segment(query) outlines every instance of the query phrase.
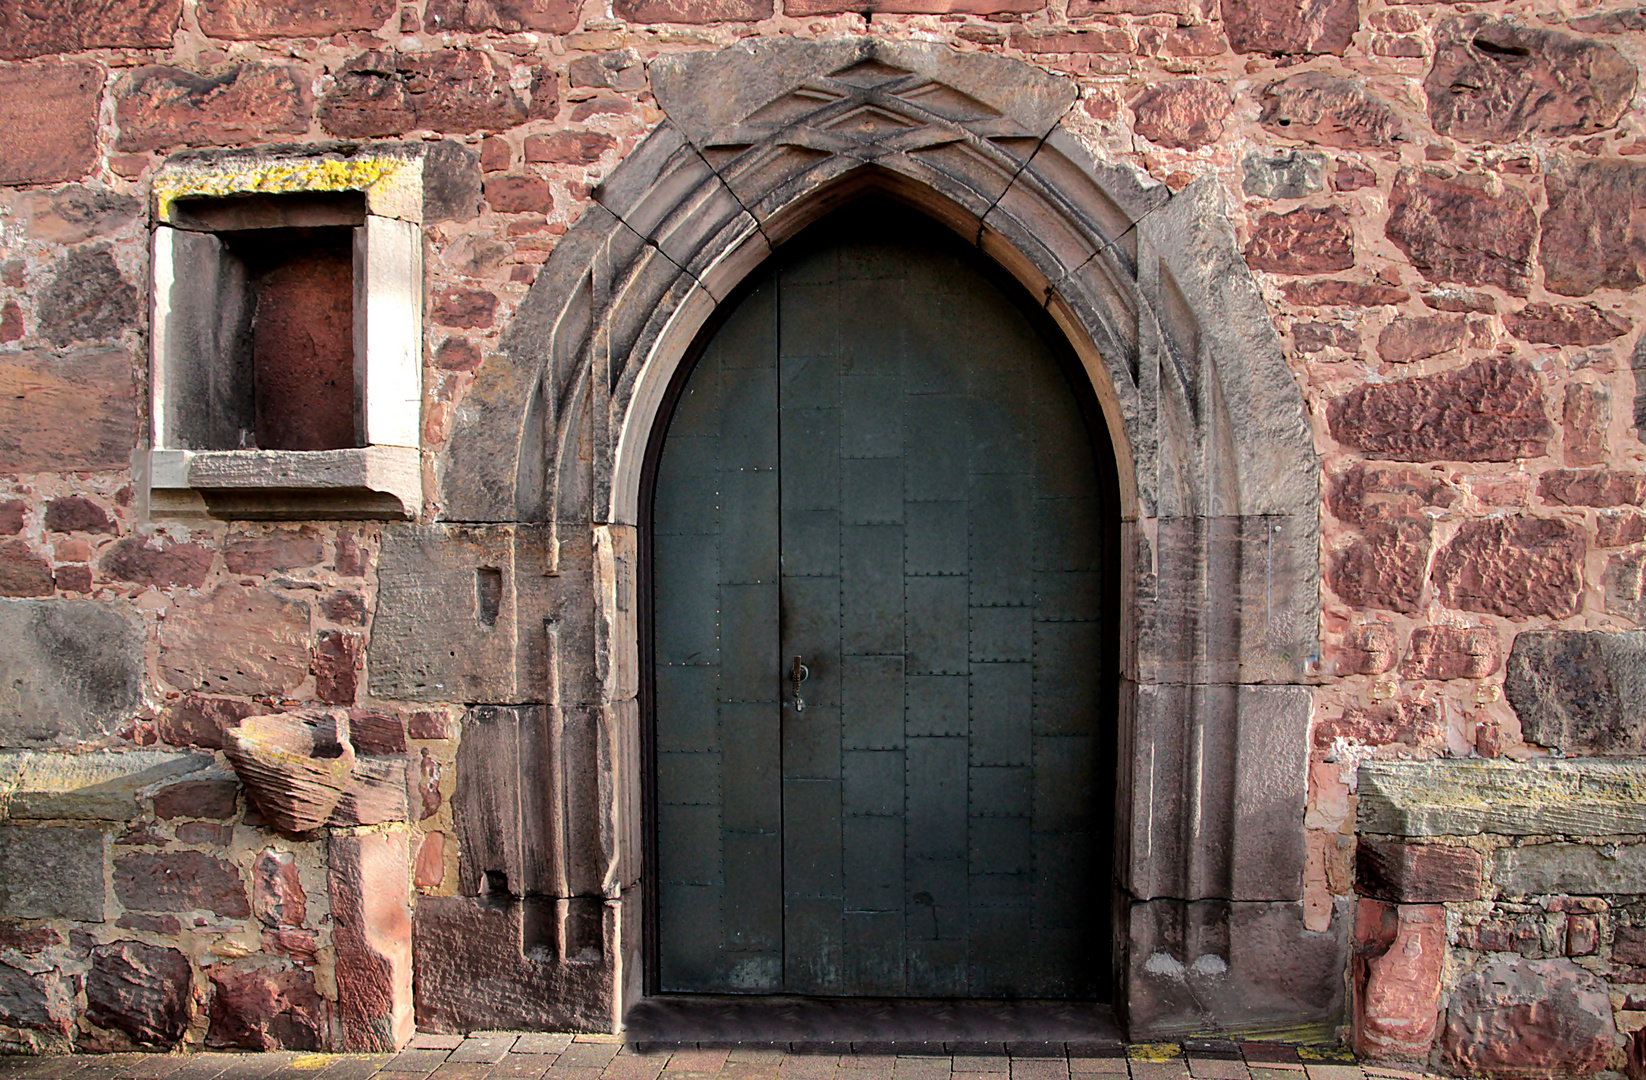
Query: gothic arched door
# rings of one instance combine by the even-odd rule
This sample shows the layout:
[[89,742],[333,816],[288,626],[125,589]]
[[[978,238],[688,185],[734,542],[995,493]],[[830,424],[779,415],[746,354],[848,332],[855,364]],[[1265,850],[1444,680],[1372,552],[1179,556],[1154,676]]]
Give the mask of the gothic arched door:
[[676,388],[655,470],[650,533],[652,822],[655,927],[653,991],[945,998],[1108,998],[1114,787],[1117,529],[1113,458],[1089,387],[1071,374],[1046,320],[966,246],[910,209],[872,200],[825,219],[783,250],[730,305]]

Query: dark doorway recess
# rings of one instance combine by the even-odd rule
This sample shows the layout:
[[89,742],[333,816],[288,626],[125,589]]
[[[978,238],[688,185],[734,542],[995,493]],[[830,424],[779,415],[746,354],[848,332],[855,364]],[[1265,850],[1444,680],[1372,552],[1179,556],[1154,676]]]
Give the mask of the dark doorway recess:
[[[714,1000],[662,1002],[655,995],[768,995],[768,1018],[811,998],[802,1026],[886,1013],[863,1006],[898,999],[897,1016],[962,1017],[956,1000],[1099,1002],[1110,1000],[1118,649],[1119,505],[1113,452],[1088,380],[1051,322],[1018,285],[947,230],[901,204],[873,197],[851,205],[804,231],[723,305],[682,366],[659,418],[643,484],[648,882],[647,993],[629,1023],[715,1016]],[[1078,1032],[1036,1037],[1039,1013],[1002,1022],[1000,1038],[1077,1038]]]

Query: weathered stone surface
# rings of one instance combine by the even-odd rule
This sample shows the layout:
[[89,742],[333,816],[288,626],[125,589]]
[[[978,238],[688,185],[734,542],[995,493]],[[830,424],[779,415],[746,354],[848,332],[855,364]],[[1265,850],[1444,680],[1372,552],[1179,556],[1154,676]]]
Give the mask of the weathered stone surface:
[[1281,286],[1282,292],[1291,303],[1301,306],[1336,306],[1369,307],[1403,303],[1410,299],[1410,293],[1394,286],[1329,279],[1284,282]]
[[1316,746],[1324,748],[1340,737],[1352,743],[1375,746],[1399,743],[1414,746],[1440,740],[1444,733],[1443,719],[1433,701],[1406,700],[1392,704],[1369,707],[1354,705],[1346,706],[1338,719],[1318,721],[1315,728],[1314,741]]
[[848,12],[858,12],[866,14],[972,14],[985,15],[1008,12],[1026,13],[1045,9],[1045,0],[784,0],[783,12],[791,17]]
[[47,506],[45,524],[48,530],[58,532],[114,533],[115,527],[107,512],[93,500],[80,496],[66,496],[53,499]]
[[1381,620],[1357,625],[1344,634],[1337,659],[1336,672],[1339,676],[1355,674],[1374,675],[1390,671],[1399,660],[1396,633],[1392,625]]
[[1488,626],[1469,626],[1440,625],[1415,628],[1412,633],[1409,650],[1402,667],[1403,677],[1415,679],[1479,679],[1495,674],[1502,662],[1501,643],[1495,630]]
[[94,1025],[121,1030],[137,1044],[168,1047],[181,1040],[194,1016],[191,964],[179,950],[133,941],[121,941],[92,949],[92,966],[86,978],[87,1018]]
[[0,541],[0,596],[13,597],[31,597],[50,596],[55,590],[55,580],[51,566],[43,557],[33,551],[25,540]]
[[74,1029],[79,978],[54,969],[37,972],[0,961],[0,1023],[10,1026],[45,1031],[66,1036]]
[[179,21],[183,0],[77,0],[60,3],[31,3],[26,0],[8,0],[0,5],[0,59],[11,60],[104,48],[162,48],[170,46]]
[[1598,469],[1551,470],[1540,477],[1539,495],[1546,501],[1557,505],[1607,507],[1646,505],[1646,472],[1634,472],[1597,468]]
[[1358,894],[1392,902],[1412,904],[1432,904],[1480,899],[1483,887],[1483,863],[1480,853],[1471,849],[1441,844],[1410,844],[1362,838],[1358,842],[1356,860],[1356,890]]
[[207,755],[141,750],[113,753],[66,754],[34,751],[0,754],[0,785],[9,791],[9,800],[0,817],[45,820],[70,819],[127,822],[140,815],[143,791],[200,772],[212,763]]
[[1274,134],[1328,146],[1357,149],[1383,148],[1404,137],[1399,118],[1386,102],[1367,91],[1361,83],[1319,71],[1310,71],[1272,83],[1264,90],[1259,122]]
[[413,873],[414,885],[420,889],[439,889],[445,880],[445,834],[438,832],[424,833],[414,862]]
[[1209,144],[1222,136],[1224,120],[1233,106],[1228,85],[1207,79],[1187,78],[1160,82],[1151,87],[1131,104],[1135,117],[1134,129],[1140,135],[1162,146],[1193,149]]
[[1499,849],[1493,856],[1492,878],[1505,893],[1512,896],[1558,895],[1562,894],[1595,896],[1646,893],[1646,844],[1604,845],[1573,843],[1547,843]]
[[181,146],[217,146],[270,141],[276,136],[300,134],[308,129],[312,107],[307,78],[297,67],[271,64],[238,64],[212,76],[201,76],[180,68],[164,66],[140,68],[132,72],[116,91],[116,121],[119,127],[118,148],[127,151],[145,151]]
[[[0,66],[0,186],[77,180],[88,173],[96,161],[98,112],[104,69],[91,63],[46,63]],[[0,29],[0,43],[11,40],[4,29]]]
[[233,863],[198,852],[187,850],[154,854],[136,853],[115,858],[113,879],[116,895],[124,906],[137,911],[174,912],[206,910],[226,918],[245,918],[251,915],[244,882]]
[[1607,1066],[1616,1033],[1609,996],[1602,980],[1567,959],[1490,963],[1460,979],[1448,1007],[1442,1043],[1442,1063],[1455,1075],[1501,1077],[1579,1076],[1591,1074]]
[[326,629],[318,632],[310,668],[316,679],[316,696],[319,701],[329,704],[352,705],[355,701],[364,645],[363,636],[358,632]]
[[425,223],[472,220],[479,211],[482,194],[482,178],[479,154],[451,138],[425,144],[423,164],[423,210]]
[[583,131],[566,131],[527,137],[524,142],[524,156],[527,163],[546,163],[580,165],[591,165],[616,144],[614,137],[601,132]]
[[0,601],[0,641],[7,642],[0,655],[0,745],[19,746],[72,742],[115,732],[139,710],[145,674],[144,631],[135,613],[95,601],[49,599]]
[[59,244],[70,245],[115,232],[136,217],[144,206],[138,198],[89,185],[69,185],[53,193],[48,204],[36,208],[30,219],[30,229],[36,236]]
[[1566,24],[1570,29],[1583,33],[1623,33],[1646,30],[1646,7],[1625,8],[1569,19]]
[[[1125,54],[1131,52],[1133,47],[1132,37],[1124,29],[1116,27],[1099,27],[1091,29],[1057,30],[1018,30],[1012,36],[1012,43],[1024,51],[1043,54]],[[1192,114],[1180,113],[1184,119],[1192,119]]]
[[1362,387],[1330,401],[1326,411],[1333,438],[1372,457],[1411,461],[1508,461],[1545,454],[1552,430],[1545,413],[1541,382],[1525,360],[1498,356],[1483,358],[1462,369]]
[[[1426,1060],[1438,1027],[1441,984],[1446,952],[1446,909],[1437,905],[1406,905],[1395,907],[1364,901],[1358,906],[1353,977],[1356,991],[1354,1025],[1355,1052],[1370,1059]],[[1379,925],[1367,926],[1375,919]]]
[[1254,225],[1245,249],[1246,260],[1253,269],[1292,274],[1320,273],[1346,269],[1354,265],[1354,249],[1346,213],[1339,207],[1316,208],[1303,207],[1285,214],[1264,214]]
[[1403,836],[1468,836],[1483,832],[1505,835],[1608,835],[1646,832],[1646,780],[1637,763],[1602,759],[1535,759],[1525,762],[1472,759],[1444,759],[1424,762],[1366,761],[1359,768],[1358,828],[1361,833]]
[[1527,740],[1575,754],[1646,752],[1646,632],[1554,631],[1521,631],[1514,640],[1506,672],[1505,691],[1520,720]]
[[215,820],[225,820],[233,817],[237,809],[239,785],[228,778],[185,781],[169,785],[154,795],[154,810],[157,817],[166,820],[182,817],[203,818]]
[[187,694],[167,703],[157,721],[158,734],[162,741],[171,745],[219,749],[223,746],[223,730],[236,725],[247,717],[264,711],[264,707],[249,701]]
[[405,753],[407,749],[405,719],[397,713],[366,709],[350,710],[349,718],[351,743],[360,755],[396,755]]
[[10,925],[0,927],[0,949],[10,949],[29,955],[35,955],[47,948],[62,944],[64,940],[63,935],[55,929],[48,926],[30,927]]
[[338,1008],[342,1022],[345,1048],[352,1052],[383,1052],[397,1050],[409,1042],[415,1031],[412,990],[411,911],[407,901],[410,875],[408,839],[404,832],[333,836],[329,846],[329,884],[339,992]]
[[1597,345],[1614,339],[1628,332],[1633,326],[1627,318],[1587,304],[1556,304],[1534,302],[1526,305],[1519,311],[1507,313],[1504,317],[1505,326],[1513,336],[1526,341],[1559,345]]
[[135,287],[125,279],[113,258],[109,244],[99,244],[71,250],[57,263],[53,279],[42,295],[39,308],[39,332],[56,346],[63,347],[76,342],[105,340],[118,337],[121,332],[136,325],[137,303]]
[[0,827],[0,916],[25,919],[63,918],[84,922],[100,923],[104,921],[104,861],[108,846],[107,834],[101,829],[31,825]]
[[1358,331],[1352,327],[1336,323],[1294,323],[1291,329],[1291,336],[1298,352],[1306,354],[1318,353],[1330,348],[1337,349],[1353,355],[1360,353],[1361,339]]
[[[548,213],[553,208],[553,198],[547,181],[535,175],[502,175],[487,178],[484,184],[485,199],[492,209],[500,213]],[[459,322],[453,322],[442,319],[444,325],[466,325]]]
[[404,757],[370,757],[358,756],[353,773],[329,822],[333,826],[379,825],[388,822],[404,822],[409,818],[408,763]]
[[322,601],[320,607],[321,615],[330,621],[347,625],[364,626],[367,620],[367,611],[364,597],[355,591],[344,591],[326,596]]
[[1449,316],[1403,317],[1392,322],[1380,332],[1378,340],[1378,355],[1387,362],[1402,363],[1425,359],[1460,349],[1467,339],[1468,329],[1465,319]]
[[489,328],[493,323],[497,302],[496,295],[484,290],[447,288],[438,292],[433,299],[431,314],[434,321],[444,326],[465,329]]
[[1544,615],[1560,619],[1578,613],[1583,584],[1584,537],[1581,528],[1562,520],[1525,517],[1479,519],[1465,522],[1437,555],[1432,576],[1439,599],[1449,607],[1509,617]]
[[1582,297],[1600,288],[1635,289],[1646,283],[1646,165],[1631,161],[1580,161],[1548,171],[1545,181],[1549,207],[1542,217],[1540,249],[1546,287],[1556,294]]
[[650,23],[674,23],[697,24],[723,22],[752,22],[772,17],[774,9],[773,0],[615,0],[613,10],[616,16],[631,22]]
[[1631,369],[1635,380],[1636,392],[1634,401],[1633,422],[1637,439],[1646,444],[1646,334],[1637,340],[1631,356]]
[[252,871],[252,910],[261,923],[269,927],[302,927],[306,914],[306,893],[301,883],[295,856],[289,851],[268,849],[259,854]]
[[1357,1],[1352,0],[1223,0],[1221,6],[1225,30],[1233,50],[1243,53],[1259,52],[1276,55],[1329,53],[1341,56],[1359,25]]
[[[1469,175],[1448,179],[1420,169],[1404,168],[1396,175],[1385,233],[1427,280],[1468,285],[1498,285],[1513,295],[1526,296],[1532,279],[1531,255],[1538,217],[1524,192]],[[1541,250],[1550,251],[1547,238]]]
[[347,717],[340,710],[253,716],[225,732],[224,751],[257,808],[277,827],[289,833],[303,833],[319,827],[331,817],[352,780],[356,757],[347,737]]
[[1607,612],[1627,618],[1638,624],[1646,624],[1646,552],[1614,555],[1608,562],[1603,575],[1603,591]]
[[209,968],[212,988],[206,1046],[226,1049],[314,1051],[325,1047],[326,1005],[315,990],[311,973],[303,970],[268,971],[264,970],[235,971],[222,963]]
[[1431,545],[1431,524],[1427,518],[1414,517],[1396,521],[1378,521],[1366,527],[1364,535],[1332,554],[1328,564],[1327,583],[1347,604],[1357,608],[1378,608],[1414,614],[1418,611]]
[[326,0],[298,5],[269,4],[261,0],[202,0],[196,11],[202,31],[211,37],[242,40],[288,37],[324,37],[349,31],[376,30],[397,10],[395,0]]
[[1242,189],[1246,195],[1274,199],[1296,199],[1325,189],[1325,156],[1319,152],[1302,150],[1289,150],[1276,153],[1267,153],[1253,150],[1241,161],[1244,177]]
[[225,565],[230,572],[239,574],[262,575],[278,570],[285,570],[316,566],[324,556],[319,534],[310,525],[294,530],[283,530],[232,536],[225,543],[223,551]]
[[17,473],[128,468],[137,436],[136,397],[128,353],[113,349],[92,349],[55,356],[45,352],[19,352],[0,357],[0,472]]
[[1564,462],[1568,465],[1595,465],[1607,460],[1609,449],[1609,430],[1611,419],[1611,393],[1604,385],[1581,383],[1567,383],[1562,413],[1562,449]]
[[1439,133],[1465,140],[1511,141],[1535,134],[1562,136],[1587,134],[1614,126],[1632,98],[1638,76],[1634,66],[1614,47],[1564,33],[1481,16],[1449,19],[1436,30],[1434,63],[1425,82],[1431,123]]
[[0,535],[16,535],[23,530],[27,508],[27,504],[21,500],[0,500]]
[[425,28],[431,32],[445,31],[482,32],[493,30],[509,33],[527,31],[563,34],[575,29],[578,21],[578,4],[570,0],[431,0],[425,13]]
[[224,583],[203,598],[183,597],[175,603],[160,628],[160,667],[165,680],[180,689],[247,694],[282,694],[294,688],[304,680],[308,667],[309,608],[306,602],[288,599],[254,588]]
[[351,60],[336,75],[336,83],[320,102],[319,115],[326,130],[343,137],[397,135],[421,129],[459,134],[479,130],[499,130],[513,127],[531,118],[552,117],[557,107],[557,85],[553,73],[538,73],[527,96],[513,88],[511,71],[490,54],[476,49],[421,53],[367,52]]
[[1603,511],[1597,515],[1596,542],[1600,547],[1619,547],[1646,541],[1646,515],[1635,511]]
[[173,542],[161,533],[148,536],[138,535],[128,536],[107,547],[100,558],[100,569],[105,576],[121,581],[161,588],[184,586],[195,588],[202,586],[210,570],[214,555],[211,548],[198,544]]

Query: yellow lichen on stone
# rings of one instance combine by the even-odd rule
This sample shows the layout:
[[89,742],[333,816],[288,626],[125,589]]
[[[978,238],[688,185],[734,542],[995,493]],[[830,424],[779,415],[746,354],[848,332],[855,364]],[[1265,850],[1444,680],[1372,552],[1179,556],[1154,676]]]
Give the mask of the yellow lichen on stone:
[[229,196],[234,195],[365,190],[408,165],[404,156],[383,155],[345,159],[329,158],[256,162],[196,169],[186,167],[174,172],[157,176],[154,183],[157,216],[161,222],[170,222],[172,205],[180,198]]

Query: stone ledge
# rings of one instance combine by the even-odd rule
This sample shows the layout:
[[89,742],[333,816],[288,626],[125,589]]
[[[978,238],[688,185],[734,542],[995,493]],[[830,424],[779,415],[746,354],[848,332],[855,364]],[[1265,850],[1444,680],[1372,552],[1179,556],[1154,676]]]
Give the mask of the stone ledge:
[[422,501],[420,452],[416,447],[370,446],[362,448],[318,451],[254,450],[226,451],[151,450],[149,456],[151,516],[208,516],[247,519],[415,519]]
[[1560,835],[1597,836],[1646,833],[1646,758],[1609,758],[1605,759],[1538,759],[1522,762],[1471,759],[1418,762],[1369,761],[1359,767],[1359,833],[1402,836],[1474,835],[1481,832],[1513,836]]
[[0,754],[0,823],[10,819],[56,820],[69,819],[125,822],[139,814],[139,799],[145,790],[203,770],[213,763],[210,755],[161,751],[135,751],[116,753],[72,754],[25,751]]

